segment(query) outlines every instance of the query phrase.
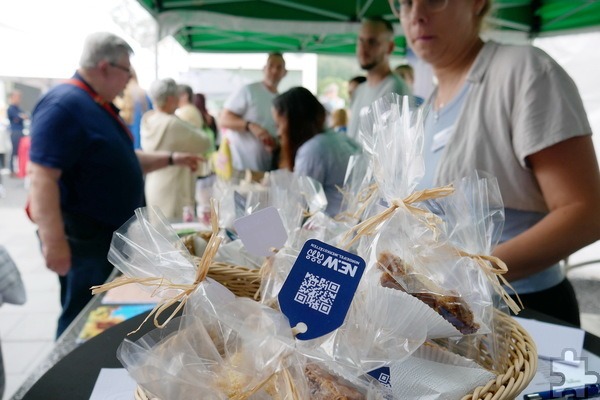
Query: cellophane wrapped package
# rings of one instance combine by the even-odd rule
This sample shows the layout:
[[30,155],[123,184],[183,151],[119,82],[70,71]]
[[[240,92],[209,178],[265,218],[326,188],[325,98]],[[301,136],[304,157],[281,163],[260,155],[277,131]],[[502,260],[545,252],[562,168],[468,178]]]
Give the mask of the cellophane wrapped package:
[[[477,172],[447,186],[419,191],[415,190],[423,174],[423,114],[394,94],[376,101],[360,124],[364,153],[351,159],[344,188],[346,211],[333,219],[323,213],[326,201],[319,184],[309,178],[298,178],[288,171],[273,171],[263,181],[225,189],[234,198],[244,193],[244,202],[230,207],[221,223],[272,205],[280,212],[288,237],[286,244],[267,259],[248,262],[261,268],[260,301],[237,297],[201,272],[213,262],[225,259],[237,263],[244,252],[239,240],[226,243],[213,218],[213,234],[199,267],[183,250],[156,211],[142,211],[116,235],[110,258],[127,275],[165,297],[165,303],[153,311],[163,312],[170,296],[185,305],[182,317],[134,342],[123,342],[118,355],[139,384],[150,394],[160,399],[211,398],[252,399],[455,399],[467,395],[474,387],[487,384],[501,368],[499,355],[507,349],[495,331],[497,309],[502,300],[515,310],[501,283],[506,266],[491,254],[503,225],[503,207],[495,179]],[[304,242],[313,238],[359,255],[367,266],[341,326],[315,339],[301,340],[280,308],[277,297],[298,257]],[[371,374],[381,368],[389,370],[387,383]]]

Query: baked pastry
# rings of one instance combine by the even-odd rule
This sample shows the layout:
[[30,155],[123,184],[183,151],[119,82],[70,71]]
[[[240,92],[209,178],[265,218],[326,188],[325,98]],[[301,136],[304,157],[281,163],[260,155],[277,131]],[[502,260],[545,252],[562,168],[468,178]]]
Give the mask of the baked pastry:
[[[308,388],[308,392],[311,400],[366,400],[365,396],[340,378],[333,375],[314,363],[306,365],[304,371],[306,378]],[[243,394],[248,394],[251,389],[248,385],[251,383],[252,377],[242,373],[237,370],[242,357],[240,353],[236,353],[229,358],[230,364],[222,368],[217,375],[216,384],[220,391],[225,394],[228,398],[236,398]],[[274,400],[279,400],[287,398],[292,389],[288,386],[290,382],[284,383],[281,372],[274,374],[261,386],[270,397]]]
[[[378,261],[378,268],[383,271],[380,281],[381,285],[385,287],[403,291],[422,301],[439,314],[463,334],[470,334],[474,333],[479,329],[479,325],[474,321],[474,317],[472,311],[463,299],[454,291],[441,289],[435,282],[426,276],[414,272],[414,269],[397,256],[387,251],[379,254]],[[407,292],[405,288],[400,282],[404,282],[407,287],[411,288],[411,292]]]
[[340,378],[331,374],[316,364],[312,363],[305,366],[305,375],[308,383],[309,395],[311,400],[362,400],[366,399],[365,395],[360,392],[346,383]]

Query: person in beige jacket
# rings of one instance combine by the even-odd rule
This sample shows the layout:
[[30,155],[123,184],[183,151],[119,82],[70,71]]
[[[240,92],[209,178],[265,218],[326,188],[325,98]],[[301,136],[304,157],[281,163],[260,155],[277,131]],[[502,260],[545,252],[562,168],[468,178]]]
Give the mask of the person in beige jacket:
[[[202,155],[210,149],[211,141],[204,132],[179,118],[174,113],[178,106],[177,84],[173,79],[167,78],[155,82],[151,85],[149,93],[156,110],[146,112],[142,118],[141,137],[141,145],[143,150],[179,152],[185,151]],[[148,206],[158,206],[167,218],[174,220],[181,220],[184,206],[194,206],[195,176],[188,168],[176,166],[170,166],[161,170],[148,173],[145,179],[145,190],[146,202]]]
[[181,119],[193,125],[198,128],[204,128],[204,123],[203,118],[199,110],[193,103],[193,89],[189,85],[181,84],[178,87],[178,107],[174,113]]

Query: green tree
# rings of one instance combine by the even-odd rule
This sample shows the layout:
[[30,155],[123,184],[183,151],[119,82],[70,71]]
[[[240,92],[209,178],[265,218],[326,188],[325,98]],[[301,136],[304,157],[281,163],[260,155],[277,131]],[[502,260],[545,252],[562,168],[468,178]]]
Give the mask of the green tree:
[[361,70],[354,55],[345,56],[319,55],[317,61],[318,96],[324,92],[325,87],[332,83],[336,83],[339,87],[339,96],[347,101],[348,100],[347,81],[354,76],[364,74]]
[[[362,70],[359,65],[355,55],[318,55],[317,62],[317,87],[318,95],[321,95],[328,84],[335,83],[340,87],[339,96],[348,102],[347,81],[355,76],[360,75],[366,76],[366,71]],[[394,56],[390,58],[390,66],[393,70],[397,65],[407,62],[404,58]]]

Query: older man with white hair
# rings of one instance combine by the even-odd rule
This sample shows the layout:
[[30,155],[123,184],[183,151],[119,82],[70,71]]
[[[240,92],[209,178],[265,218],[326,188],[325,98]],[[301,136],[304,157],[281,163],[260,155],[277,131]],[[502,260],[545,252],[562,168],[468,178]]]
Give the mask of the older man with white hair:
[[47,267],[59,275],[62,310],[58,323],[57,337],[63,332],[91,298],[90,287],[104,283],[114,268],[106,259],[113,232],[132,216],[136,208],[144,205],[144,185],[143,174],[171,165],[186,166],[195,170],[200,157],[189,153],[164,151],[149,153],[134,151],[132,136],[112,102],[125,87],[132,75],[130,60],[132,49],[123,39],[111,33],[101,32],[86,37],[79,68],[71,79],[53,88],[39,100],[32,115],[29,173],[31,181],[29,210],[31,218],[37,225],[43,254]]

